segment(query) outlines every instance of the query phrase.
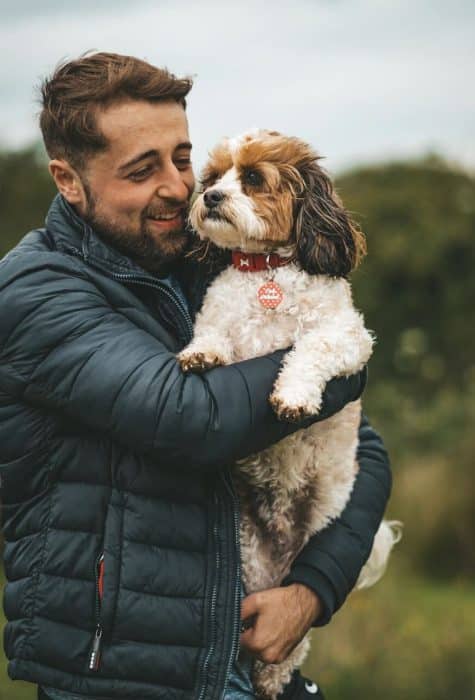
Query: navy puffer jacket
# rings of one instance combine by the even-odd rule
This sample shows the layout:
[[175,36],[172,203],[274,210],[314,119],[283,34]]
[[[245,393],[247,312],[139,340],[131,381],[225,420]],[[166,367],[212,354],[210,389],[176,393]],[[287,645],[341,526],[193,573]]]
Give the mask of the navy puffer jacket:
[[[51,207],[45,229],[33,231],[0,263],[0,470],[6,584],[4,606],[7,618],[4,639],[10,677],[95,698],[139,698],[143,700],[219,700],[239,640],[239,510],[228,467],[233,460],[268,446],[297,428],[277,422],[267,402],[284,352],[208,372],[202,376],[182,374],[174,354],[191,339],[192,318],[170,288],[100,241],[59,195]],[[364,421],[360,436],[360,471],[353,496],[342,518],[309,543],[297,560],[287,582],[302,581],[316,590],[324,602],[324,623],[347,596],[366,558],[388,497],[390,482],[388,461],[380,439]],[[332,414],[363,391],[364,375],[329,382],[320,419]],[[206,277],[188,270],[181,273],[196,309],[205,289]]]

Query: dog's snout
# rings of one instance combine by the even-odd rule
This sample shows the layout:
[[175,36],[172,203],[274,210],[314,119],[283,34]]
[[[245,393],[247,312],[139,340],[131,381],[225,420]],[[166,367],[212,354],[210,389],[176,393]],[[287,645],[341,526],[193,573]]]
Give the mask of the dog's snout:
[[208,208],[213,208],[219,205],[224,198],[224,193],[219,190],[211,190],[204,193],[204,202]]

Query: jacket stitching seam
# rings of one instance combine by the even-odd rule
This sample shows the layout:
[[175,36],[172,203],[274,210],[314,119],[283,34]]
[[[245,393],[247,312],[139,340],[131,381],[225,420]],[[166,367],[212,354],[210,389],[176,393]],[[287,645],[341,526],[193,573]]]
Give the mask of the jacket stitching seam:
[[138,595],[145,595],[157,598],[169,598],[183,600],[195,600],[200,601],[204,599],[206,595],[194,596],[190,596],[180,595],[175,593],[171,594],[157,593],[153,593],[147,592],[143,590],[140,591],[123,585],[120,589],[134,593]]
[[201,554],[204,558],[206,555],[206,546],[199,550],[190,550],[180,546],[176,546],[164,544],[156,544],[147,542],[143,542],[124,537],[123,541],[132,544],[137,544],[137,545],[170,550],[184,552],[191,554]]
[[88,579],[80,577],[74,577],[61,574],[52,573],[45,570],[42,572],[43,576],[47,576],[55,578],[59,578],[67,580],[89,583],[92,585],[95,585],[95,581],[92,579]]
[[119,638],[121,639],[113,639],[111,640],[117,644],[128,644],[147,645],[154,646],[179,647],[193,649],[200,649],[204,646],[200,644],[186,644],[167,642],[150,642],[143,640],[134,640]]

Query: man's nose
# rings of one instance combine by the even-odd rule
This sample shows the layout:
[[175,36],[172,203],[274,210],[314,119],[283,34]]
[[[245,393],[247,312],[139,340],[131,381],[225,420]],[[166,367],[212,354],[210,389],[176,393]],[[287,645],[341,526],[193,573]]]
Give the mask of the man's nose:
[[157,189],[157,194],[164,199],[172,199],[181,202],[187,202],[190,196],[190,192],[188,187],[183,179],[181,172],[172,164],[166,171],[160,184]]

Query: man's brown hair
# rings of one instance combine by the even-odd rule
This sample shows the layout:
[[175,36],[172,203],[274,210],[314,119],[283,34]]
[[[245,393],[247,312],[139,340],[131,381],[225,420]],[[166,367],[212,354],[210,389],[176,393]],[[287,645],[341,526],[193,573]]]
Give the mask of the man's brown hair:
[[84,55],[75,60],[60,64],[50,78],[45,79],[41,86],[42,110],[40,116],[40,125],[46,150],[50,158],[66,159],[77,170],[82,170],[88,157],[106,148],[108,143],[97,127],[96,116],[97,111],[127,99],[154,101],[174,100],[186,107],[186,97],[192,86],[191,78],[178,78],[173,74],[134,57],[111,53],[100,52]]

